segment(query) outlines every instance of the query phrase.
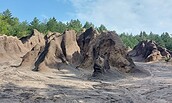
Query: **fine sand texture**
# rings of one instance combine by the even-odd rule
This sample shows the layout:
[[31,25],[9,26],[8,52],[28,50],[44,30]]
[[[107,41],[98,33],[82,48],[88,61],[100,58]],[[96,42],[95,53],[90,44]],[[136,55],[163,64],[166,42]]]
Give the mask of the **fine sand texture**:
[[62,66],[58,69],[49,69],[45,71],[44,70],[37,72],[33,71],[29,69],[25,69],[24,67],[19,68],[11,65],[18,65],[22,61],[14,61],[8,62],[0,63],[0,103],[172,103],[172,65],[170,64],[160,62],[148,63],[135,62],[136,66],[142,71],[145,71],[145,74],[139,73],[135,73],[128,75],[128,74],[120,76],[114,76],[119,74],[115,74],[109,75],[107,79],[101,80],[93,79],[91,78],[92,70],[86,70],[78,68],[76,69],[71,66]]

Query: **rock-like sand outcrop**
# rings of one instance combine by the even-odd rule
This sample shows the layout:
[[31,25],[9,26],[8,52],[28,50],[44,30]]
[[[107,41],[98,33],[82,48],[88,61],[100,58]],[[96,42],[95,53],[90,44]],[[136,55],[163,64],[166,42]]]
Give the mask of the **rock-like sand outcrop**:
[[99,34],[96,30],[91,27],[91,28],[88,29],[78,37],[77,41],[80,48],[81,54],[82,56],[81,63],[80,67],[81,66],[85,68],[88,67],[94,62],[92,62],[93,58],[92,60],[93,56],[92,50],[93,48],[93,44],[95,44],[95,40],[96,38]]
[[45,47],[43,51],[39,56],[35,63],[35,68],[32,70],[38,70],[46,68],[59,68],[61,65],[65,64],[78,65],[80,64],[80,60],[81,56],[80,53],[80,49],[77,43],[76,38],[76,34],[74,30],[69,30],[71,31],[65,31],[64,34],[61,35],[57,33],[53,33],[46,36],[46,43]]
[[170,58],[171,56],[171,55],[170,51],[165,48],[162,47],[158,45],[155,41],[149,40],[144,40],[146,41],[142,41],[134,47],[132,51],[129,52],[129,55],[133,57],[137,57],[137,60],[142,61],[150,62],[151,61],[157,61],[162,59],[162,57]]
[[27,68],[31,70],[33,69],[34,65],[35,62],[38,57],[42,51],[43,47],[38,44],[32,48],[31,51],[27,52],[22,58],[22,63],[21,61],[20,65],[16,66],[17,67]]
[[80,63],[81,57],[80,52],[80,48],[77,43],[76,38],[76,34],[74,30],[69,30],[71,31],[65,31],[63,35],[63,39],[61,45],[61,46],[63,50],[63,52],[67,60],[68,61],[72,64],[75,65],[79,65]]
[[20,39],[24,45],[29,51],[38,44],[41,46],[44,46],[45,44],[45,42],[44,35],[35,29],[34,29],[31,35],[24,37],[23,37]]
[[[60,65],[64,63],[67,63],[65,56],[63,53],[61,46],[62,41],[63,37],[63,36],[58,34],[57,32],[56,34],[51,34],[53,35],[48,37],[52,37],[46,40],[46,44],[43,51],[42,52],[37,59],[35,63],[35,67],[32,69],[36,71],[43,69],[52,68],[59,68]],[[52,40],[49,40],[50,39]]]
[[27,51],[26,49],[23,45],[21,41],[20,40],[19,41],[17,37],[7,36],[0,36],[0,60],[4,61],[8,60],[6,61],[10,60],[9,61],[12,59],[16,59],[19,58],[23,55],[25,55],[23,54]]
[[102,73],[109,69],[111,68],[109,67],[116,67],[119,71],[124,72],[124,73],[129,72],[135,69],[135,65],[129,56],[127,55],[126,48],[125,48],[123,43],[119,37],[115,32],[104,32],[101,34],[97,34],[97,32],[92,28],[91,28],[87,30],[82,34],[81,34],[78,40],[78,43],[81,49],[81,53],[83,57],[82,60],[81,67],[94,67],[94,73],[93,75],[97,73]]

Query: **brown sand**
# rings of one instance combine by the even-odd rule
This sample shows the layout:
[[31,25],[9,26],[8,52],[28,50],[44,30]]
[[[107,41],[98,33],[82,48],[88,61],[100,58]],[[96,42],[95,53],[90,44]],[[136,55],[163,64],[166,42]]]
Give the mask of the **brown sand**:
[[10,67],[10,64],[14,64],[18,65],[21,61],[14,61],[10,63],[8,62],[0,64],[0,103],[113,103],[168,103],[172,103],[172,67],[170,64],[162,63],[136,63],[137,66],[141,68],[141,70],[146,70],[150,72],[151,76],[144,77],[144,75],[135,73],[135,76],[127,75],[126,74],[125,78],[117,78],[119,79],[113,78],[109,78],[105,81],[99,80],[89,80],[90,74],[91,76],[92,71],[85,70],[79,69],[75,69],[71,67],[65,66],[58,70],[54,69],[50,69],[45,72],[35,72],[28,70],[20,68]]

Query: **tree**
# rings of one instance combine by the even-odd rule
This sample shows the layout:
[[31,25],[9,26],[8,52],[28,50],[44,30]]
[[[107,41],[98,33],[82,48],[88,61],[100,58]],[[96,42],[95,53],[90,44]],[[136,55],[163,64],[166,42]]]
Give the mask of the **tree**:
[[13,17],[11,11],[9,9],[5,10],[2,14],[3,19],[2,17],[2,19],[12,26],[13,26],[19,23],[19,19],[15,17]]
[[46,25],[47,26],[47,30],[52,32],[56,32],[63,33],[67,28],[66,24],[61,22],[59,22],[53,17],[54,18],[50,18]]
[[86,22],[83,27],[83,28],[88,29],[91,27],[95,27],[94,26],[91,22],[86,21]]
[[8,23],[11,23],[12,15],[11,11],[8,9],[6,10],[2,13],[2,19]]
[[26,21],[21,22],[18,26],[18,32],[16,36],[20,38],[26,36],[32,32],[29,30],[29,23]]
[[146,36],[148,36],[145,31],[141,31],[139,37],[140,35],[140,40],[143,41],[141,40],[145,40],[149,37]]
[[172,39],[168,33],[166,32],[162,34],[161,37],[165,44],[165,47],[168,49],[172,50],[172,44],[171,46],[172,42]]
[[10,10],[8,9],[6,10],[1,14],[5,17],[3,18],[11,18],[12,16],[12,14]]
[[3,34],[16,36],[17,34],[17,30],[19,23],[19,19],[15,17],[12,16],[12,14],[9,9],[5,10],[0,16],[0,27],[1,25],[0,30],[1,32],[0,33],[4,33]]
[[55,17],[51,18],[50,18],[47,23],[47,29],[52,32],[57,32],[57,26],[58,24],[56,19],[55,18]]
[[99,28],[98,26],[98,31],[101,32],[107,31],[107,29],[102,23]]
[[8,32],[8,28],[9,24],[3,20],[3,15],[0,14],[0,34],[6,34]]
[[76,31],[77,33],[81,32],[82,28],[82,26],[81,22],[77,19],[78,20],[71,20],[68,24],[67,22],[67,27],[69,30],[72,29]]
[[9,25],[11,26],[8,26],[8,31],[7,35],[11,35],[16,36],[18,35],[18,29],[20,22],[19,24],[19,20],[20,19],[16,18],[13,17],[10,21]]
[[47,28],[47,24],[42,22],[38,25],[40,26],[38,27],[40,32],[41,32],[45,34],[47,33],[48,29]]
[[57,28],[57,32],[62,33],[67,29],[67,25],[66,24],[62,22],[58,22]]
[[31,30],[35,29],[39,30],[40,21],[39,20],[36,16],[33,20],[32,22],[31,20],[30,27]]

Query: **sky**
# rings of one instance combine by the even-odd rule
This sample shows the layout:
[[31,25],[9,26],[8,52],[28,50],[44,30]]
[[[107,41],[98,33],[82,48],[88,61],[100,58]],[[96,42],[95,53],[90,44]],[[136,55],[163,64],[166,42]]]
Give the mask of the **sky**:
[[146,31],[147,33],[151,32],[155,33],[160,34],[164,32],[168,32],[172,35],[172,0],[0,0],[0,12],[2,12],[8,9],[11,11],[13,16],[17,17],[22,21],[27,20],[28,22],[32,21],[34,17],[38,18],[42,21],[49,18],[54,17],[59,21],[66,22],[71,20],[72,19],[79,19],[83,24],[87,21],[91,22],[97,26],[101,25],[102,24],[106,26],[109,30],[114,30],[118,33],[126,32],[135,34],[139,34],[141,30],[142,31]]

